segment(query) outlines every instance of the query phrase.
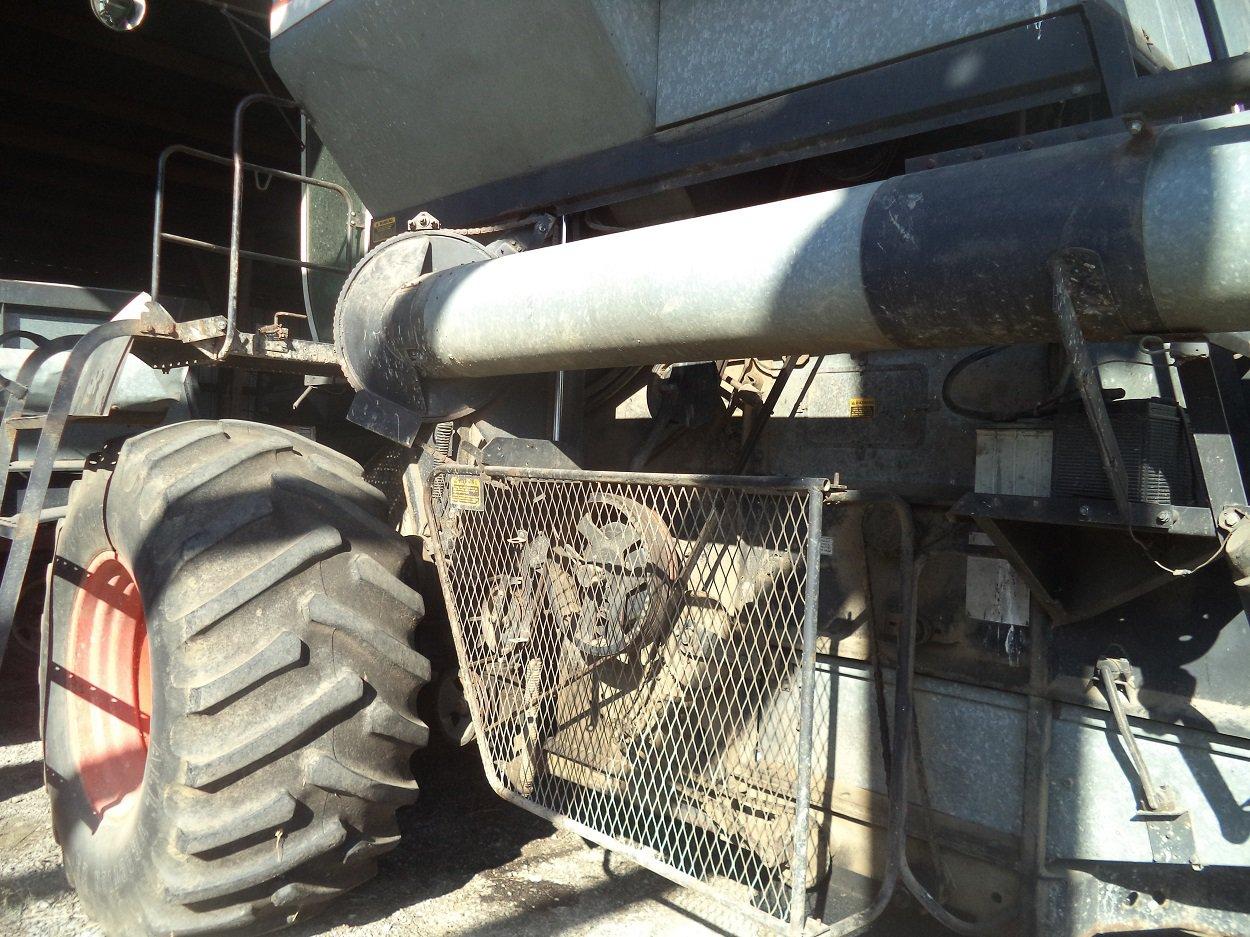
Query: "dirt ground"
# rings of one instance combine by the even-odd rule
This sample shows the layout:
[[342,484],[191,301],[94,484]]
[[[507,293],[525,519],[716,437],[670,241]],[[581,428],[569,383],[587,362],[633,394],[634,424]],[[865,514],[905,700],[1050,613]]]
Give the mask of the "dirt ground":
[[[484,780],[474,746],[417,764],[424,795],[418,804],[400,813],[404,837],[399,847],[381,860],[379,877],[288,932],[292,936],[379,937],[383,935],[448,935],[452,937],[587,935],[610,937],[682,934],[694,937],[756,934],[758,928],[625,859],[606,852],[496,798]],[[0,915],[0,933],[48,936],[100,934],[84,915],[65,878],[51,833],[41,771],[33,661],[19,649],[13,649],[0,676]],[[886,924],[873,929],[873,937],[935,937],[946,932],[911,907],[901,906]]]

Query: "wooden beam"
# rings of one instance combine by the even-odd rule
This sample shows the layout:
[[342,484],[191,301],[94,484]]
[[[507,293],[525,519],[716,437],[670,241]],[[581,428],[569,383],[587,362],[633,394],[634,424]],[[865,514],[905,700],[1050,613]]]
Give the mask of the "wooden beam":
[[167,45],[146,37],[142,28],[124,36],[99,27],[89,15],[80,16],[40,10],[38,15],[26,17],[22,20],[22,26],[78,44],[98,48],[113,54],[134,59],[163,70],[188,76],[210,84],[248,92],[264,90],[255,74],[249,69],[198,54],[188,49]]
[[[158,154],[147,155],[130,150],[92,142],[79,137],[59,133],[35,126],[12,124],[0,119],[0,138],[5,146],[64,158],[105,168],[111,171],[146,177],[155,181]],[[206,189],[230,191],[229,169],[217,169],[213,172],[204,172],[209,164],[203,163],[196,165],[184,160],[177,163],[171,161],[168,176],[179,183]],[[106,177],[102,177],[102,184],[106,182]]]
[[[190,141],[212,144],[206,148],[226,156],[230,153],[232,130],[228,106],[226,116],[210,125],[198,117],[155,105],[137,95],[111,94],[100,92],[89,87],[46,80],[20,80],[8,72],[0,70],[0,93],[6,92],[45,104],[64,106],[108,118],[122,124],[135,124],[172,134],[169,143]],[[279,168],[288,168],[296,163],[298,156],[297,142],[282,125],[282,136],[290,144],[285,147],[256,133],[248,134],[245,143],[246,157],[253,161],[271,161]]]
[[[33,189],[40,192],[43,198],[53,198],[59,194],[83,203],[115,208],[126,214],[146,215],[150,224],[154,203],[154,177],[146,179],[136,174],[114,174],[105,185],[101,183],[101,174],[92,167],[100,164],[94,161],[70,166],[22,153],[20,157],[0,145],[0,157],[5,167],[0,180],[0,191],[7,186]],[[228,223],[229,197],[223,198],[220,190],[180,186],[171,198],[171,209],[201,213],[219,209]],[[39,151],[40,157],[48,155],[46,151]]]
[[263,20],[266,31],[271,9],[273,5],[273,0],[197,0],[202,3],[219,8],[225,8],[240,14]]

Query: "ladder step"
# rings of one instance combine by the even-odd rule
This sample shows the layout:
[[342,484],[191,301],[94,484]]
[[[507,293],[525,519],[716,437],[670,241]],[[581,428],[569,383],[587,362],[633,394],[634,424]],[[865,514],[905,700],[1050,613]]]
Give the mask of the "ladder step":
[[[45,508],[40,512],[39,520],[40,524],[48,523],[66,517],[68,505],[53,506]],[[18,516],[0,516],[0,539],[11,539],[18,520]]]
[[[83,459],[58,459],[53,462],[53,471],[57,472],[72,471],[84,471],[87,462]],[[9,468],[10,472],[28,472],[34,468],[34,462],[31,458],[11,462]]]
[[30,415],[22,415],[11,418],[7,421],[7,426],[17,430],[39,429],[43,427],[46,418],[44,414],[34,414]]
[[[131,425],[157,425],[165,418],[165,411],[128,410],[109,413],[105,415],[72,413],[67,416],[68,421],[78,423],[113,423]],[[42,429],[46,421],[46,414],[37,413],[35,414],[26,414],[12,418],[7,421],[7,426],[16,430]]]

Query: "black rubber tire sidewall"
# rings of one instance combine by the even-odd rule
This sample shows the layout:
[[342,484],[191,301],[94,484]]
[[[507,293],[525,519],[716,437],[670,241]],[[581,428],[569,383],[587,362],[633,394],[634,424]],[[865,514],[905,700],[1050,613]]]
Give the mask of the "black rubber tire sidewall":
[[[67,723],[67,693],[61,665],[68,659],[68,619],[75,599],[77,570],[86,570],[98,555],[114,550],[106,535],[103,513],[110,473],[89,469],[75,486],[72,503],[60,536],[50,598],[46,725],[55,729],[45,733],[45,770],[54,821],[54,834],[64,853],[66,875],[92,914],[110,933],[141,933],[140,897],[158,886],[151,879],[150,855],[156,847],[154,838],[161,825],[161,791],[174,781],[171,761],[162,757],[169,749],[166,695],[153,691],[150,718],[150,750],[136,804],[122,816],[107,810],[98,829],[94,827],[94,812],[77,772],[69,733],[58,728]],[[169,672],[169,656],[161,630],[149,632],[149,653],[152,674]],[[92,899],[99,894],[110,898],[102,904]],[[133,570],[128,556],[120,560]]]
[[[127,441],[116,455],[116,471],[106,456],[76,483],[58,541],[45,624],[43,673],[46,776],[66,871],[86,910],[110,935],[268,932],[366,880],[396,840],[395,809],[417,797],[408,757],[427,741],[428,729],[411,713],[418,691],[429,675],[429,662],[411,647],[412,628],[422,615],[422,599],[399,578],[410,551],[385,520],[385,501],[350,459],[283,429],[236,421],[192,421],[151,431]],[[152,685],[148,760],[133,809],[99,822],[77,777],[67,714],[68,625],[83,572],[99,554],[115,552],[140,587],[147,627]],[[296,655],[220,699],[201,702],[196,694],[236,676],[279,644]],[[271,822],[251,808],[284,797],[294,812]],[[207,830],[221,845],[195,845]],[[294,549],[302,558],[282,566]]]

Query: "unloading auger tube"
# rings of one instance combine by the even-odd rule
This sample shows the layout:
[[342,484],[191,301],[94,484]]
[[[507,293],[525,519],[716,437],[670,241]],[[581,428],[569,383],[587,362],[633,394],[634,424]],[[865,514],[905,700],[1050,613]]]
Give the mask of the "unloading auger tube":
[[1136,123],[1122,133],[899,176],[891,179],[492,259],[471,239],[443,232],[402,235],[384,243],[359,263],[339,298],[336,332],[340,355],[351,384],[404,407],[421,410],[417,378],[461,378],[733,357],[1036,342],[1057,338],[1050,260],[1065,248],[1094,252],[1090,293],[1081,324],[1088,338],[1105,340],[1132,334],[1238,331],[1250,327],[1250,113],[1158,127]]

